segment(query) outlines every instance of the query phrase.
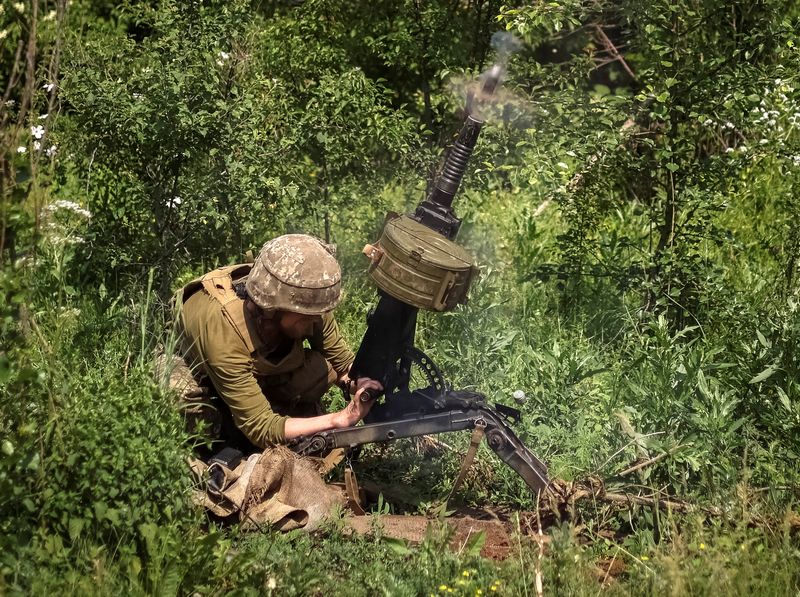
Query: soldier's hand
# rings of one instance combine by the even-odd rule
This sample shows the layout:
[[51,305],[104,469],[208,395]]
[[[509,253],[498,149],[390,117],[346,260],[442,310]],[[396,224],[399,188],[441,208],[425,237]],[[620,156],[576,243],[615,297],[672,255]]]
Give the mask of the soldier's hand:
[[374,391],[376,396],[384,387],[374,379],[362,378],[357,381],[357,389],[354,396],[342,410],[337,413],[339,427],[348,427],[356,425],[369,411],[375,403],[375,399],[362,400],[362,396],[366,397],[365,391],[370,390]]
[[381,383],[376,380],[368,378],[359,378],[356,383],[356,391],[354,397],[354,401],[367,402],[373,402],[376,397],[383,391],[383,387]]

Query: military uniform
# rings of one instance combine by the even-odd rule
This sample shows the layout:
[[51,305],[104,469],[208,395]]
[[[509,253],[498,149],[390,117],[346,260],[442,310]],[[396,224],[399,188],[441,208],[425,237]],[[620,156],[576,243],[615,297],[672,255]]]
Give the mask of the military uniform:
[[[239,430],[255,448],[284,442],[284,428],[287,417],[305,417],[321,414],[320,398],[330,386],[349,369],[354,357],[344,340],[332,313],[319,307],[331,307],[338,301],[340,280],[337,264],[335,272],[322,267],[318,273],[321,288],[315,296],[332,288],[335,292],[335,302],[327,299],[327,304],[314,304],[301,288],[293,286],[294,277],[319,264],[303,262],[301,255],[285,251],[269,253],[267,244],[259,257],[267,262],[270,268],[270,284],[251,284],[253,276],[259,276],[258,265],[236,265],[212,271],[184,287],[176,297],[180,308],[179,326],[183,353],[187,363],[206,380],[223,402],[222,409],[236,427],[227,434]],[[256,302],[308,314],[323,313],[306,339],[291,339],[280,333],[264,334],[266,322],[248,312],[243,291]],[[275,297],[265,296],[274,291]]]

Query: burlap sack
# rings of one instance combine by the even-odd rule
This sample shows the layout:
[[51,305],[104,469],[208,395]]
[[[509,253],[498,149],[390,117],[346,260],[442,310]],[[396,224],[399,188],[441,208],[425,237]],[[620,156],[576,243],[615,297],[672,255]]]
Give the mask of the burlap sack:
[[[195,501],[222,518],[237,514],[242,528],[251,529],[267,523],[283,532],[299,528],[310,530],[317,528],[331,513],[336,507],[343,507],[347,501],[340,489],[326,485],[320,474],[319,463],[313,459],[300,457],[286,448],[279,446],[252,455],[231,471],[223,468],[224,479],[220,485],[221,492],[213,488],[196,492]],[[207,478],[210,472],[205,464],[198,460],[191,462],[193,472]]]

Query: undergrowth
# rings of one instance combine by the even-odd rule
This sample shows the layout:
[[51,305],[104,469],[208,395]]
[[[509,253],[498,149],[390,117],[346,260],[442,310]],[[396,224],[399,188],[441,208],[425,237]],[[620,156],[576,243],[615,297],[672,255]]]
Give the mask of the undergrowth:
[[[487,273],[460,317],[425,318],[420,340],[457,386],[479,388],[492,398],[522,409],[525,423],[517,429],[528,446],[551,462],[553,475],[580,480],[590,474],[605,476],[613,489],[614,472],[638,457],[675,449],[660,463],[634,480],[650,488],[671,484],[670,493],[723,507],[729,519],[655,518],[647,507],[630,507],[621,517],[614,508],[582,507],[573,523],[558,523],[546,531],[547,550],[541,564],[530,530],[518,525],[517,545],[508,559],[499,564],[477,557],[476,545],[451,553],[448,532],[436,522],[420,546],[385,538],[376,519],[374,536],[352,537],[341,521],[314,535],[240,534],[234,528],[214,528],[192,504],[187,439],[171,398],[153,378],[153,355],[160,336],[157,303],[144,294],[127,306],[122,299],[67,300],[38,295],[23,315],[2,388],[1,527],[0,588],[4,593],[137,594],[318,594],[356,595],[485,594],[530,594],[538,565],[545,585],[560,594],[595,594],[601,587],[613,594],[783,594],[798,586],[798,545],[788,523],[782,527],[779,514],[792,509],[792,491],[743,490],[736,480],[759,481],[771,467],[791,483],[794,476],[775,445],[768,457],[752,448],[759,436],[749,420],[725,434],[723,423],[738,420],[724,409],[708,413],[709,428],[695,407],[682,416],[667,405],[706,399],[712,408],[728,391],[714,378],[716,353],[703,350],[701,341],[687,346],[655,320],[630,343],[600,343],[579,330],[530,317],[523,326],[497,297],[513,298],[499,274]],[[440,437],[451,448],[430,453],[410,442],[368,448],[357,465],[361,477],[386,484],[386,499],[380,511],[440,513],[469,434]],[[521,481],[483,448],[457,499],[469,504],[528,510],[535,506]],[[353,286],[341,318],[349,335],[360,328],[370,289]],[[637,411],[634,388],[647,386],[655,397],[662,382],[665,410]],[[735,458],[740,449],[751,455],[745,469],[728,462],[729,481],[719,473],[723,455]],[[637,358],[651,361],[645,369],[623,364],[622,355],[638,346]],[[514,389],[525,389],[526,401],[520,405],[509,396]],[[680,381],[692,378],[682,396]],[[470,322],[480,312],[481,327]],[[705,375],[705,390],[697,383]]]

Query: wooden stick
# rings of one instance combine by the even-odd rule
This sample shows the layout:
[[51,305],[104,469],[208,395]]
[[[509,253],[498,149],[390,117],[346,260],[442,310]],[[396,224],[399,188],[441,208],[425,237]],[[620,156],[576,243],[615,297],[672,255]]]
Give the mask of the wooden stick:
[[595,25],[595,30],[604,46],[615,59],[620,62],[623,68],[635,82],[637,78],[616,47],[611,41],[605,33],[600,25]]
[[680,445],[671,449],[652,458],[634,465],[617,474],[616,476],[624,476],[640,470],[646,467],[662,460],[684,446]]

